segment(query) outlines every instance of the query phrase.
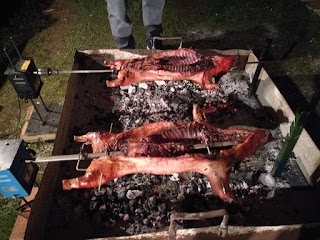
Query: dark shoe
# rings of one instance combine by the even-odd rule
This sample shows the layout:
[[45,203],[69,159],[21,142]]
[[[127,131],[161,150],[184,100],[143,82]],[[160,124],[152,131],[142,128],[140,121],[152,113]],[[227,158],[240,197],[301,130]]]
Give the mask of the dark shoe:
[[125,37],[121,38],[113,36],[114,41],[118,49],[134,49],[135,47],[135,40],[133,36],[131,34],[129,37]]
[[135,49],[135,43],[136,45],[135,40],[131,34],[129,37],[127,46],[125,47],[119,48],[122,49]]
[[155,49],[161,50],[163,49],[162,40],[156,39],[155,39],[152,37],[150,37],[147,41],[147,48],[148,50]]

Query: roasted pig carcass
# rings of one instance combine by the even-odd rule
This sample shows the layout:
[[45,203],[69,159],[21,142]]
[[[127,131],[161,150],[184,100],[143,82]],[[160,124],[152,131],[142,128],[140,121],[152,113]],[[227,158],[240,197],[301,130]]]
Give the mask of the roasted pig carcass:
[[[197,172],[205,175],[208,179],[214,192],[223,200],[230,203],[234,198],[229,185],[229,175],[232,168],[236,163],[241,161],[256,152],[259,147],[268,141],[271,132],[267,130],[225,129],[221,129],[211,125],[202,119],[201,110],[195,103],[194,105],[193,114],[194,122],[160,122],[147,124],[128,131],[116,134],[96,132],[90,132],[84,135],[75,137],[76,141],[83,142],[91,144],[94,152],[121,150],[124,154],[113,156],[107,156],[92,160],[90,165],[83,176],[77,178],[63,180],[63,189],[68,190],[75,188],[90,188],[97,187],[119,177],[130,174],[139,173],[159,174],[160,175],[187,172]],[[194,143],[198,143],[213,144],[221,141],[226,142],[231,141],[236,142],[234,146],[227,148],[220,148],[212,153],[207,154],[199,153],[189,153]]]
[[131,130],[119,133],[118,134],[106,132],[89,132],[80,136],[74,136],[74,140],[78,142],[83,142],[88,145],[91,145],[93,153],[109,151],[121,151],[128,156],[150,156],[167,157],[180,155],[186,153],[190,153],[194,144],[207,144],[209,147],[220,142],[235,142],[237,143],[248,137],[254,131],[243,129],[220,129],[210,124],[202,119],[202,111],[197,104],[193,104],[193,122],[174,122],[164,121],[146,124]]
[[107,87],[112,87],[125,86],[140,82],[160,80],[189,80],[199,84],[202,88],[210,90],[216,90],[219,86],[213,81],[213,77],[218,77],[228,72],[236,63],[236,57],[232,56],[215,55],[207,56],[202,55],[190,48],[183,48],[176,50],[171,50],[159,53],[143,58],[139,58],[128,60],[123,60],[105,61],[105,66],[118,71],[117,79],[107,81]]
[[64,190],[84,188],[95,188],[112,180],[129,174],[140,173],[145,173],[161,175],[185,172],[197,172],[206,176],[210,183],[212,189],[223,201],[232,202],[234,197],[229,185],[229,174],[235,163],[241,161],[246,157],[252,154],[262,145],[267,142],[269,135],[269,131],[259,130],[255,130],[246,138],[241,142],[229,149],[221,150],[219,154],[213,158],[202,154],[186,154],[175,157],[130,157],[121,155],[115,156],[106,156],[93,160],[83,176],[71,179],[66,179],[61,182]]

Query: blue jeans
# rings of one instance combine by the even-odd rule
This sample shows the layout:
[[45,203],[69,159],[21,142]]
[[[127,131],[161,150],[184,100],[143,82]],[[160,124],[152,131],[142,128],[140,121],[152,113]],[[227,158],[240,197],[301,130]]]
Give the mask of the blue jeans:
[[[134,48],[134,39],[132,35],[133,24],[127,14],[127,0],[106,0],[108,17],[113,39],[118,49],[119,48]],[[147,35],[148,37],[159,36],[162,31],[162,18],[165,0],[142,0],[142,9],[143,23],[146,29]]]

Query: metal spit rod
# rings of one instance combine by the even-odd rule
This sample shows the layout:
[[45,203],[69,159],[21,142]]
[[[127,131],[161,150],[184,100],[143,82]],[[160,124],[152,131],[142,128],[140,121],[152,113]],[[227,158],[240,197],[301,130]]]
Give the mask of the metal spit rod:
[[35,158],[37,159],[33,160],[26,160],[24,161],[28,163],[31,162],[39,163],[52,162],[67,161],[82,160],[90,160],[101,157],[109,155],[111,156],[114,155],[121,153],[120,151],[116,151],[107,153],[106,152],[100,153],[89,153],[81,155],[81,154],[60,155],[48,156],[40,156]]
[[44,76],[49,76],[53,74],[82,74],[99,73],[112,73],[115,71],[111,69],[93,70],[59,70],[47,68],[39,68],[38,70],[33,72],[33,74]]
[[[25,162],[33,162],[37,163],[54,162],[65,161],[84,160],[90,160],[101,157],[108,156],[113,156],[121,154],[123,154],[124,153],[120,151],[116,151],[97,153],[84,153],[83,154],[82,149],[79,154],[62,155],[48,156],[40,156],[35,158],[37,159],[33,160],[25,160]],[[212,143],[208,145],[204,144],[197,144],[193,145],[193,149],[195,150],[206,149],[210,147],[215,148],[229,147],[233,146],[237,144],[235,141],[228,141],[224,142],[220,142]]]

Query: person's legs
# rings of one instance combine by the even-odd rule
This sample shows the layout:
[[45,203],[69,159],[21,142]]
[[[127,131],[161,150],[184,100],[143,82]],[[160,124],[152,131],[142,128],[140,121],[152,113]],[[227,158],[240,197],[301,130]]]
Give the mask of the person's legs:
[[[156,36],[160,36],[162,32],[162,21],[163,11],[165,4],[165,0],[142,0],[143,22],[146,29],[148,39],[147,46],[150,50],[151,49],[153,45],[152,37]],[[162,42],[158,40],[154,41],[155,48],[160,49],[162,48]]]
[[149,37],[158,36],[161,34],[162,30],[162,19],[163,11],[165,4],[165,0],[142,0],[143,20],[144,26],[146,27],[147,33]]
[[133,29],[132,23],[130,19],[127,15],[127,1],[125,0],[106,0],[107,6],[107,10],[109,22],[111,29],[113,39],[117,47],[118,48],[122,49],[123,48],[135,48],[135,43],[134,39],[132,35],[132,27]]

